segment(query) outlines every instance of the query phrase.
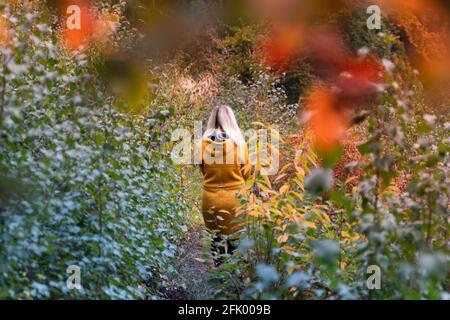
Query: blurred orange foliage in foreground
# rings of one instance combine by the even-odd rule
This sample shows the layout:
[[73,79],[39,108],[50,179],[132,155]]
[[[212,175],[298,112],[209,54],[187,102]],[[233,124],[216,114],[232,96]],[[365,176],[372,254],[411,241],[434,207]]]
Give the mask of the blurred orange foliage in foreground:
[[[71,50],[76,50],[81,47],[89,45],[92,41],[100,42],[104,41],[111,33],[115,31],[119,17],[113,14],[106,16],[96,14],[93,8],[89,6],[88,2],[82,0],[72,1],[65,1],[60,7],[63,21],[62,26],[62,35],[68,48]],[[79,26],[75,26],[75,22],[79,22]]]
[[[340,31],[330,23],[322,21],[322,24],[312,23],[318,17],[343,9],[350,9],[361,4],[356,1],[323,1],[322,5],[307,3],[295,3],[291,1],[283,1],[265,0],[261,8],[263,17],[271,21],[271,30],[267,33],[258,49],[258,56],[264,65],[276,71],[288,71],[300,59],[307,59],[326,86],[315,85],[307,95],[306,113],[305,118],[314,135],[317,146],[324,151],[331,151],[339,145],[345,131],[351,124],[351,116],[359,106],[369,104],[370,99],[382,86],[386,70],[392,62],[387,61],[387,65],[363,50],[357,55],[347,47]],[[372,3],[381,6],[384,19],[390,19],[404,32],[407,38],[406,45],[413,66],[419,70],[419,76],[427,89],[448,89],[450,64],[449,35],[449,13],[438,0],[377,0]],[[255,8],[257,2],[250,2]],[[298,17],[295,19],[288,19],[288,17]]]
[[349,126],[349,121],[347,115],[339,110],[338,101],[335,94],[329,89],[321,86],[315,86],[310,92],[307,98],[305,120],[308,122],[313,134],[314,143],[321,149],[325,151],[332,151],[337,146],[344,135],[346,130]]

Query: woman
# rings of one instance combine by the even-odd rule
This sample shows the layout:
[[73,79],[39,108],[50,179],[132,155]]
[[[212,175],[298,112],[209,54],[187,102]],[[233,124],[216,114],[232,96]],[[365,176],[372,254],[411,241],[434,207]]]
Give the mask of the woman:
[[[240,189],[250,175],[250,168],[247,147],[231,107],[225,106],[218,106],[213,109],[208,121],[206,130],[201,141],[201,169],[203,177],[202,211],[206,227],[214,234],[213,247],[214,253],[226,253],[232,252],[234,248],[227,237],[238,229],[238,224],[234,221],[236,208],[241,204],[236,197]],[[225,244],[219,243],[225,238]]]

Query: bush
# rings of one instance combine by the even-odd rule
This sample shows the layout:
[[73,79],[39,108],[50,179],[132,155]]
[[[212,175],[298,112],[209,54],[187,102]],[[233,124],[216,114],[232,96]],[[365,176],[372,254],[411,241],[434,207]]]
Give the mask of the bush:
[[[436,116],[422,113],[421,109],[412,107],[413,101],[404,95],[407,90],[394,81],[395,75],[388,72],[387,88],[380,97],[380,106],[368,116],[366,140],[357,147],[363,155],[362,161],[347,164],[348,171],[358,166],[363,172],[353,190],[347,191],[346,185],[352,181],[353,177],[333,189],[331,168],[312,169],[320,164],[308,139],[298,146],[296,160],[286,165],[275,180],[283,179],[284,171],[290,166],[295,166],[295,176],[279,188],[273,188],[267,177],[255,177],[246,187],[247,193],[240,211],[240,217],[246,217],[246,227],[240,235],[239,249],[221,269],[217,276],[222,277],[229,286],[218,292],[225,297],[236,297],[228,294],[231,286],[239,288],[238,296],[256,299],[443,299],[448,298],[448,249],[447,242],[449,190],[449,142],[447,137],[448,123],[439,123]],[[367,283],[372,268],[379,268],[381,275],[381,287],[377,290],[369,290]],[[396,186],[394,177],[401,172],[408,185],[404,190]],[[325,165],[331,166],[333,162],[323,161]]]
[[[16,28],[11,47],[3,49],[0,82],[3,86],[2,97],[0,160],[0,174],[2,181],[0,220],[1,239],[0,248],[0,298],[98,298],[127,299],[147,296],[154,293],[165,274],[171,271],[178,237],[184,228],[182,220],[185,209],[182,197],[182,191],[173,180],[173,167],[166,155],[160,153],[156,142],[165,141],[163,135],[149,132],[149,117],[125,115],[112,107],[113,99],[105,94],[95,74],[89,73],[87,56],[81,54],[72,56],[59,45],[57,30],[46,25],[44,15],[39,18],[36,12],[10,12],[7,7],[5,12]],[[70,275],[65,271],[71,264],[81,267],[81,290],[69,290],[65,282]]]

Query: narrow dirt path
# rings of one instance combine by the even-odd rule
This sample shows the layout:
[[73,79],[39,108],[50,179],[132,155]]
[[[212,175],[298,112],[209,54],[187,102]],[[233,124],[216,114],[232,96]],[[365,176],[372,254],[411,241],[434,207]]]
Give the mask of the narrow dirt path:
[[187,299],[191,300],[206,299],[214,299],[214,290],[209,281],[209,271],[213,266],[213,262],[208,250],[208,243],[203,224],[195,224],[187,231],[179,246],[179,253],[177,256],[176,274],[170,280],[170,285],[162,290],[166,299],[176,300]]

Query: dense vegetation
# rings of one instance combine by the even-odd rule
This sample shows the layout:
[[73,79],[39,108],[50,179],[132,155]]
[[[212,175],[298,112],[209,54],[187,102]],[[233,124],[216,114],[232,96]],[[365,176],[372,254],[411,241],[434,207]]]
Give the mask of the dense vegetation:
[[[335,11],[326,18],[342,35],[342,46],[360,58],[345,64],[362,78],[373,76],[356,61],[364,60],[364,68],[379,60],[383,75],[375,95],[361,85],[343,83],[323,72],[328,55],[300,53],[292,59],[279,56],[284,41],[271,43],[270,25],[243,15],[233,20],[226,9],[219,23],[205,19],[204,32],[185,41],[152,47],[157,41],[141,22],[149,18],[152,29],[161,22],[142,0],[128,1],[92,1],[99,14],[115,24],[111,32],[93,36],[84,50],[70,50],[70,38],[65,40],[59,13],[51,0],[29,5],[15,4],[0,5],[0,31],[9,30],[0,40],[0,298],[26,299],[53,298],[137,299],[164,298],[177,271],[185,237],[201,220],[199,211],[201,178],[196,167],[175,165],[171,159],[171,132],[178,127],[193,128],[193,120],[205,120],[213,105],[228,104],[235,110],[242,129],[272,127],[280,131],[280,170],[276,176],[263,176],[259,164],[252,169],[252,177],[246,184],[238,219],[246,221],[246,226],[238,235],[238,250],[219,267],[210,269],[209,280],[215,294],[209,298],[295,299],[448,299],[450,286],[448,263],[450,162],[448,100],[431,103],[423,83],[408,57],[408,51],[419,51],[400,18],[389,17],[382,33],[365,31],[366,14],[359,9]],[[335,145],[321,145],[311,127],[318,122],[303,115],[312,107],[325,105],[331,100],[337,105],[344,103],[355,111],[344,138]],[[82,290],[71,290],[66,285],[68,266],[77,265],[82,271]],[[381,289],[371,291],[367,286],[368,266],[377,266],[381,272]],[[357,88],[358,92],[331,99],[327,89],[332,81],[346,90]],[[189,8],[203,18],[209,4],[194,0]],[[210,258],[205,235],[205,248],[198,260],[208,265]],[[158,8],[167,15],[172,12],[165,6]]]
[[[163,121],[165,112],[152,110],[155,118],[128,115],[118,111],[111,105],[111,99],[90,72],[86,55],[70,56],[37,14],[20,11],[8,17],[17,27],[12,42],[17,45],[2,51],[2,90],[1,197],[1,297],[20,298],[76,297],[91,298],[134,298],[146,296],[145,283],[151,283],[153,276],[170,271],[175,250],[175,242],[184,228],[185,204],[177,198],[182,191],[171,177],[172,165],[167,157],[150,144],[159,145],[164,139],[164,134],[149,133],[148,120]],[[83,290],[69,290],[66,285],[68,265],[78,265],[83,271]]]

